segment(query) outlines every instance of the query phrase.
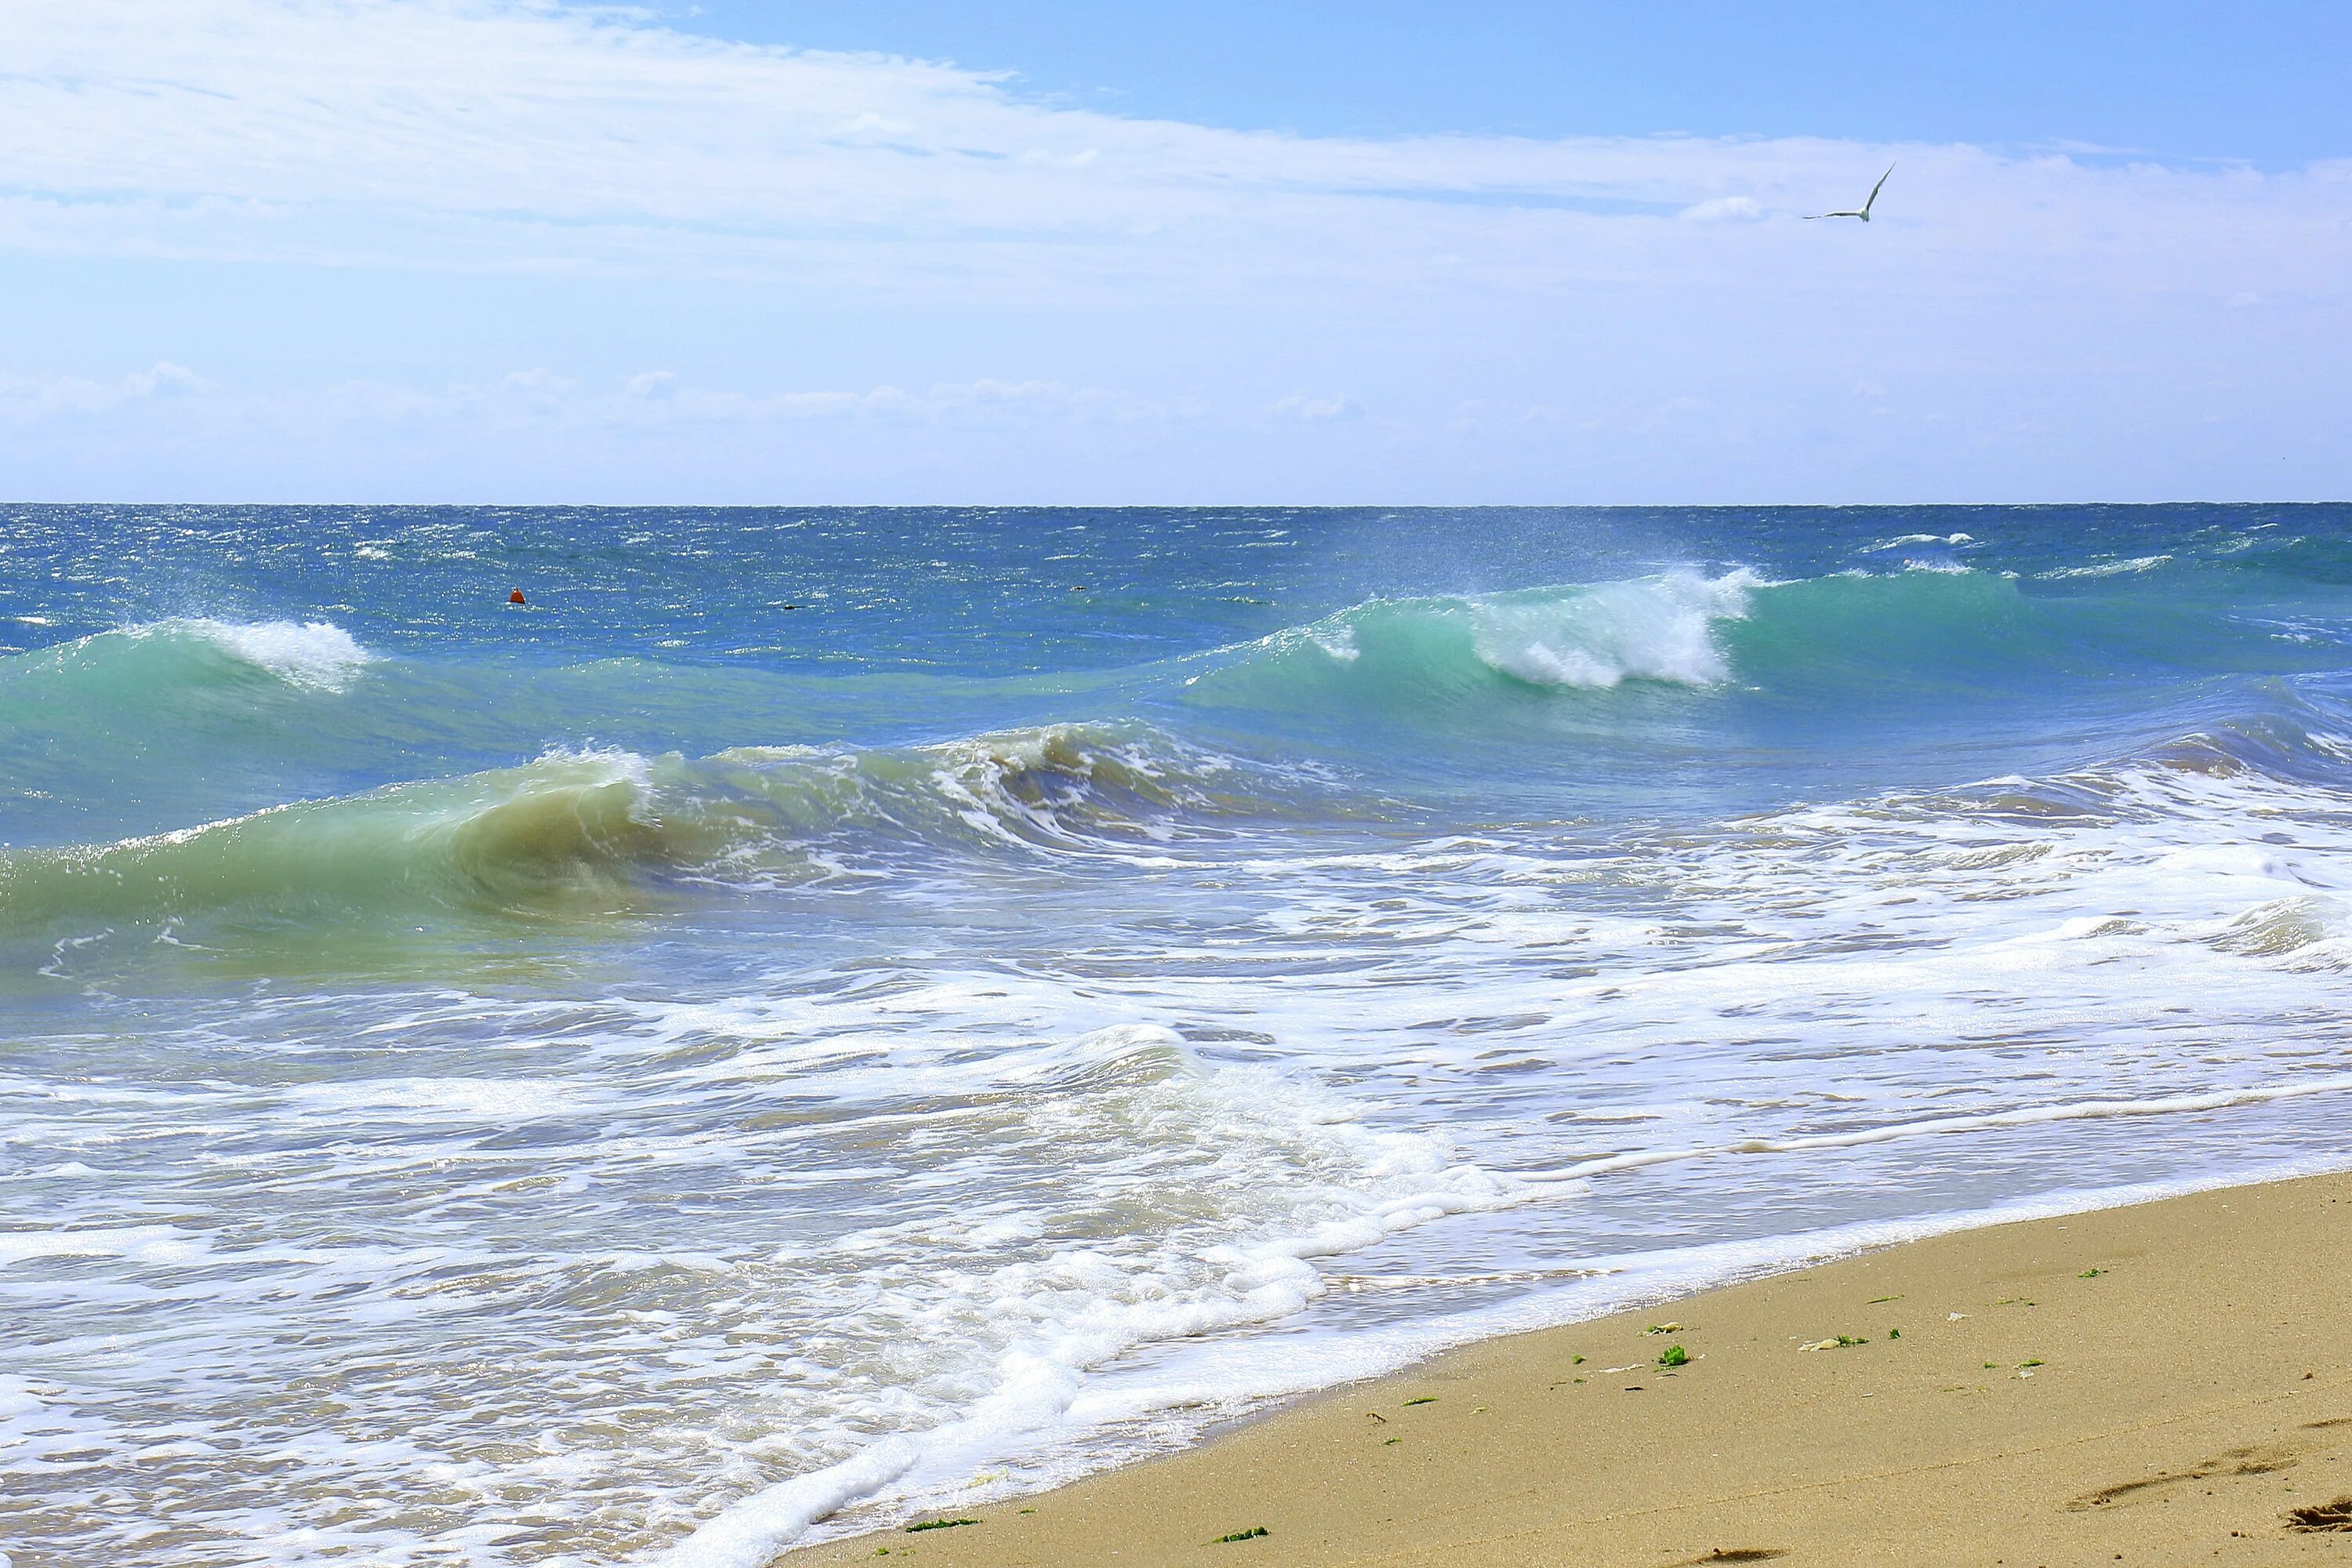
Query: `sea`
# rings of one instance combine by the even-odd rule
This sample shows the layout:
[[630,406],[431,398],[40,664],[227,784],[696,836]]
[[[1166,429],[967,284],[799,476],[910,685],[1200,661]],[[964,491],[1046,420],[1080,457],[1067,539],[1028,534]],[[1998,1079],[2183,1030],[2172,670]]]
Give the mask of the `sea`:
[[1001,1498],[1195,1440],[1224,1421],[1475,1338],[1564,1321],[1913,1235],[2352,1164],[2352,507],[2183,505],[1773,510],[1029,510],[0,507],[0,1560],[12,1564],[761,1565],[794,1543]]

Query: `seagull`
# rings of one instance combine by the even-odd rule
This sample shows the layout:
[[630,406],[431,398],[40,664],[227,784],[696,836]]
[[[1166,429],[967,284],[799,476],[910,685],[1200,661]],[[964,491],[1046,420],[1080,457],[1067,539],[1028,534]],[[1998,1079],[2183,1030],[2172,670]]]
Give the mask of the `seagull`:
[[1832,212],[1817,215],[1806,215],[1807,222],[1822,218],[1846,217],[1856,218],[1866,223],[1871,221],[1871,209],[1879,192],[1891,174],[1894,164],[1890,163],[1889,168],[1874,186],[1863,207],[1859,210]]

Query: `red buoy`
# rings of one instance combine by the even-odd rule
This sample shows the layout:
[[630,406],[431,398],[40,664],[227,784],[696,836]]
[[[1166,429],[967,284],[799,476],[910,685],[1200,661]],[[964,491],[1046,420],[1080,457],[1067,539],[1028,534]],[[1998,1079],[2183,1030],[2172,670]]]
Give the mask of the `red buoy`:
[[526,605],[527,601],[523,593],[519,589],[510,590],[509,604],[519,605]]

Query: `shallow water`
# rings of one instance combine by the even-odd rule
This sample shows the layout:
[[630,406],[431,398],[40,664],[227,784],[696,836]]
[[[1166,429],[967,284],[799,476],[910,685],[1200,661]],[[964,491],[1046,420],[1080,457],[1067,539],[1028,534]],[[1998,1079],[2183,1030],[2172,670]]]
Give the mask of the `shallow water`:
[[2352,508],[2171,508],[1664,511],[572,511],[16,508],[0,526],[0,1469],[15,1563],[755,1563],[804,1534],[1038,1482],[1173,1441],[1262,1398],[1384,1366],[1453,1340],[1561,1318],[1840,1247],[2004,1214],[2344,1162],[2352,1092],[2341,1018],[2352,823]]

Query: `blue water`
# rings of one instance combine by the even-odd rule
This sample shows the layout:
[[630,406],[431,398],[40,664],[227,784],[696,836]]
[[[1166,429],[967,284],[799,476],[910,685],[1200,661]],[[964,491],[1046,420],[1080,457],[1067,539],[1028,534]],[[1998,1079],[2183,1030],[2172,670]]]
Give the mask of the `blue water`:
[[1549,511],[26,508],[0,512],[0,1460],[16,1563],[756,1563],[817,1532],[1033,1485],[1183,1439],[1223,1414],[1469,1338],[1923,1227],[2349,1160],[2341,1003],[2352,815],[2352,507],[2175,507]]

